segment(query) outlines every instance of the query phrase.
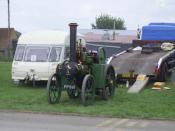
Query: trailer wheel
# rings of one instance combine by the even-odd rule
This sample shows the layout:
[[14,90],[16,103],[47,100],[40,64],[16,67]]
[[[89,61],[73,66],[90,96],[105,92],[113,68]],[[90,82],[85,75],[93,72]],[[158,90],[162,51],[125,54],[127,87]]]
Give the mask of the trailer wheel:
[[106,100],[110,97],[113,97],[115,93],[115,84],[116,86],[115,81],[115,72],[112,66],[110,64],[106,69],[105,85],[104,89],[102,91],[102,99]]
[[94,100],[95,96],[94,81],[93,77],[89,74],[85,76],[83,80],[82,86],[81,95],[82,104],[85,106],[86,106],[90,104],[92,104],[92,103]]
[[67,90],[67,95],[68,93],[69,98],[74,99],[79,97],[80,93],[79,94],[78,90]]
[[164,63],[161,68],[159,75],[157,77],[157,81],[161,82],[165,82],[167,77],[167,65],[168,64]]
[[47,93],[48,101],[50,104],[54,104],[59,102],[61,95],[61,84],[59,79],[57,75],[58,74],[53,74],[49,79],[47,83]]

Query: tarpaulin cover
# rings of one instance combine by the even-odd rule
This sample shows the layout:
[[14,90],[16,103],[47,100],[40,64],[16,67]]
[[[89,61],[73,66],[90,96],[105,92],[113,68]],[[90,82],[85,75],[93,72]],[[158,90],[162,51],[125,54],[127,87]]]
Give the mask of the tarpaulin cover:
[[175,40],[175,23],[150,23],[149,25],[145,26],[142,27],[142,32],[141,39],[144,40]]
[[157,22],[153,23],[155,22],[148,24],[150,25],[166,25],[164,26],[168,25],[171,26],[175,26],[175,23],[155,23]]

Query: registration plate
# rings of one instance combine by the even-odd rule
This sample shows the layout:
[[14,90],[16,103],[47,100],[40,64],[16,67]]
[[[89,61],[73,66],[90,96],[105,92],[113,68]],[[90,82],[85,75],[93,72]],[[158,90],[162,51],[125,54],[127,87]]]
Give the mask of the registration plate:
[[64,85],[64,89],[75,89],[75,85]]

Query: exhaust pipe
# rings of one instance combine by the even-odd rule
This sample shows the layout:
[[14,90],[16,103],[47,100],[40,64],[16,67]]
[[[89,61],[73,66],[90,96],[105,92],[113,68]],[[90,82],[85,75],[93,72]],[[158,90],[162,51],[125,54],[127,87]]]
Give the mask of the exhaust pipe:
[[77,26],[78,26],[77,23],[71,23],[69,24],[70,28],[70,62],[77,62],[76,59],[76,40]]

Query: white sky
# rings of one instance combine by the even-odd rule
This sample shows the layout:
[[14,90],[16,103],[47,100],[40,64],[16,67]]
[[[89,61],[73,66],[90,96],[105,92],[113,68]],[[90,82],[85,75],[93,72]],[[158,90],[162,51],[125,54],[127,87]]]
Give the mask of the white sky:
[[[138,25],[142,26],[147,24],[151,22],[175,22],[175,0],[62,0],[64,1],[58,0],[11,0],[11,26],[17,29],[18,31],[23,32],[41,29],[68,29],[68,23],[72,22],[76,22],[79,24],[79,28],[91,28],[91,23],[95,23],[95,17],[101,14],[106,13],[111,15],[115,17],[119,17],[124,18],[127,29],[136,29]],[[0,0],[0,27],[7,27],[7,0]]]

